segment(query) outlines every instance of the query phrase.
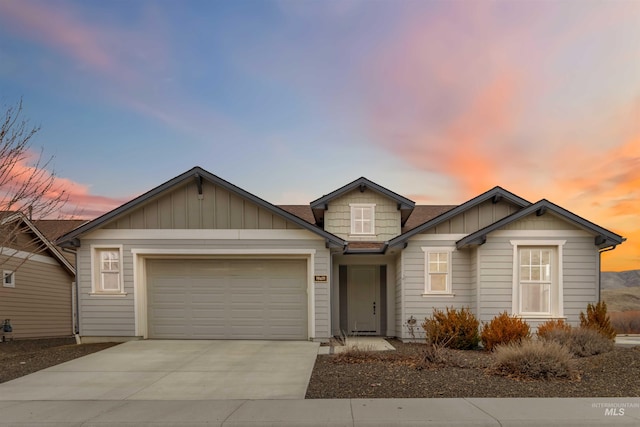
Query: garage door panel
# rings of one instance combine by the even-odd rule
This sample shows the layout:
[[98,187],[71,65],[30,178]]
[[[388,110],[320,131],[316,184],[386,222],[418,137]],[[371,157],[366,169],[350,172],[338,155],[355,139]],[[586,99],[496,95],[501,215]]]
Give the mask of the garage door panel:
[[150,338],[193,339],[307,339],[306,260],[262,260],[240,259],[182,260],[149,260],[147,265],[148,315],[149,334]]

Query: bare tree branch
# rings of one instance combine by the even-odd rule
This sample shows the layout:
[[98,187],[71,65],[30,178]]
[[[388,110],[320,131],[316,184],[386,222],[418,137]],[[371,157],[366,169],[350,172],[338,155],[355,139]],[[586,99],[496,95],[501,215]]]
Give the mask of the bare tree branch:
[[40,127],[33,127],[22,117],[23,111],[22,100],[14,106],[5,107],[0,126],[0,266],[8,262],[13,266],[17,262],[6,256],[17,250],[32,253],[42,252],[47,247],[37,237],[30,233],[27,226],[21,221],[3,223],[12,213],[21,212],[30,220],[45,219],[60,216],[61,208],[68,202],[68,195],[58,178],[52,166],[54,157],[44,157],[44,150],[33,151],[31,147],[32,138],[40,131]]

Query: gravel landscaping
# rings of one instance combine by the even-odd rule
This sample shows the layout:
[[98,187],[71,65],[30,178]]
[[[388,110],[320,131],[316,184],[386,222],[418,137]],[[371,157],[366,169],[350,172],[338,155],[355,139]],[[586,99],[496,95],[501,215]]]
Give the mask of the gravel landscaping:
[[394,340],[387,340],[395,347],[396,351],[361,354],[351,358],[340,355],[318,355],[305,398],[396,398],[529,397],[640,397],[640,346],[629,348],[616,347],[612,352],[573,360],[578,375],[572,380],[526,380],[499,375],[493,368],[493,354],[480,350],[455,350],[443,349],[445,362],[441,364],[420,363],[420,355],[425,346],[421,344],[409,344]]

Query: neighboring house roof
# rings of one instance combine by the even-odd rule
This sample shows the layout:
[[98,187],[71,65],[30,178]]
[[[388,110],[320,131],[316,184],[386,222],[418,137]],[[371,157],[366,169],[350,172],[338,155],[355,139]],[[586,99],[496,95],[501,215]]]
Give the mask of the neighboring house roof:
[[69,220],[34,220],[33,222],[38,229],[51,241],[53,242],[59,237],[90,221],[87,220],[80,220],[73,219]]
[[492,200],[497,203],[499,200],[505,199],[521,207],[529,206],[531,203],[524,199],[498,186],[490,190],[477,196],[470,200],[433,218],[418,226],[392,239],[388,242],[389,246],[395,246],[403,244],[411,237],[438,225],[488,200]]
[[[88,222],[88,220],[78,220],[72,219],[70,220],[37,220],[33,221],[36,226],[51,242],[55,242],[57,238],[84,224]],[[61,250],[61,254],[65,257],[70,264],[75,265],[76,262],[74,254]]]
[[75,268],[72,264],[37,227],[34,222],[28,219],[27,216],[20,212],[4,212],[0,217],[0,224],[3,225],[16,221],[20,221],[26,225],[28,229],[36,235],[39,240],[43,242],[46,248],[60,263],[69,273],[75,276],[76,272]]
[[579,227],[596,235],[594,244],[602,248],[619,245],[627,239],[619,235],[601,227],[559,206],[545,199],[542,199],[486,227],[463,238],[456,243],[457,247],[461,248],[472,245],[482,244],[486,239],[486,235],[504,226],[534,213],[539,216],[544,214],[548,211],[560,216],[573,223]]
[[361,177],[320,198],[309,203],[317,224],[323,224],[324,216],[324,212],[327,208],[330,201],[358,188],[362,193],[365,189],[369,189],[385,196],[397,202],[398,208],[401,212],[401,223],[404,225],[413,210],[415,206],[415,202],[373,182],[364,177]]
[[78,247],[79,243],[76,239],[83,234],[99,228],[114,219],[136,208],[169,189],[180,185],[189,180],[195,180],[200,188],[204,179],[256,204],[260,207],[324,238],[331,244],[335,246],[344,247],[346,242],[342,239],[310,223],[295,215],[260,198],[199,167],[195,167],[190,170],[168,181],[119,207],[87,223],[58,238],[56,244],[63,246]]

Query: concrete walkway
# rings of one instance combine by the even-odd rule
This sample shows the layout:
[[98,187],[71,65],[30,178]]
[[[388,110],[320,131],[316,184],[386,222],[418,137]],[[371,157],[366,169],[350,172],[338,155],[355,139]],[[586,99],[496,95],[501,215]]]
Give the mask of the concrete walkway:
[[91,426],[124,425],[147,426],[382,426],[545,426],[579,426],[640,425],[640,399],[623,398],[527,399],[382,399],[306,400],[259,400],[123,401],[119,400],[83,401],[0,401],[0,426],[28,425],[59,426]]
[[145,400],[304,399],[308,384],[315,362],[319,344],[305,341],[180,341],[143,340],[132,341],[7,382],[0,385],[0,402],[6,400]]

